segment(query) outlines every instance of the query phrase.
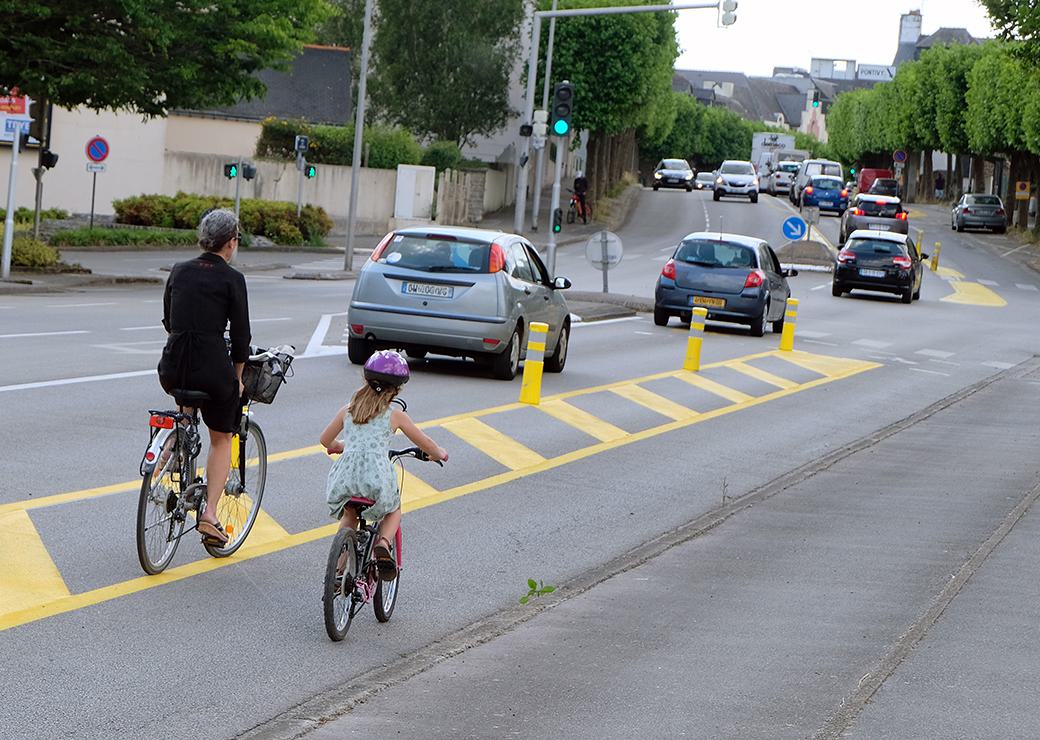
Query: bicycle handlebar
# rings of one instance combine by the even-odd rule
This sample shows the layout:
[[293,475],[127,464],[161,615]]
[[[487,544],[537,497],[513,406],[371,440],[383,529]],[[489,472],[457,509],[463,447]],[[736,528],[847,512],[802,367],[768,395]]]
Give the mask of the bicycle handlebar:
[[443,467],[443,462],[439,460],[432,460],[428,454],[417,446],[399,450],[390,450],[388,454],[391,461],[401,457],[408,456],[413,457],[421,461],[427,462],[432,461]]

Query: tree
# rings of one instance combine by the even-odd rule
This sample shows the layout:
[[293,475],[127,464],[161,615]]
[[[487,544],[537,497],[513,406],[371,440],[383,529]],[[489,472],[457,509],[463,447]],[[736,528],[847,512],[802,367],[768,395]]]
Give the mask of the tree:
[[285,69],[329,12],[326,0],[180,0],[174,3],[149,0],[25,0],[0,2],[0,15],[9,31],[0,35],[0,80],[37,99],[45,99],[59,106],[133,111],[149,116],[163,116],[172,108],[196,108],[231,104],[263,94],[265,88],[255,74],[264,69]]
[[1035,65],[1040,64],[1040,12],[1040,8],[1035,0],[982,0],[988,11],[993,26],[1003,40],[1018,40],[1023,42],[1015,51],[1021,58]]
[[510,112],[508,99],[509,77],[516,57],[518,28],[523,15],[524,0],[444,0],[416,3],[411,0],[380,0],[378,24],[373,44],[374,73],[370,80],[372,101],[381,116],[424,136],[465,144],[474,136],[493,133],[504,124]]

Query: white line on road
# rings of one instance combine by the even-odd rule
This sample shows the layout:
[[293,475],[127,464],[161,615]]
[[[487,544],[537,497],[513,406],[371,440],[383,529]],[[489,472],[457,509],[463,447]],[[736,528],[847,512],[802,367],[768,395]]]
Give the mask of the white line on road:
[[91,332],[84,330],[71,330],[69,331],[45,332],[28,333],[8,334],[0,335],[0,339],[4,339],[30,337],[57,336],[66,335],[87,334]]
[[983,279],[978,279],[977,282],[983,285],[994,287],[999,287],[999,283],[995,281],[991,280]]
[[280,317],[276,318],[268,318],[254,319],[250,319],[250,323],[276,322],[279,321],[288,321],[293,319],[290,317]]
[[1000,370],[1004,370],[1009,369],[1015,366],[1015,363],[1010,363],[998,361],[989,361],[981,363],[984,366],[994,368]]
[[1020,246],[1007,251],[1002,254],[1002,257],[1006,257],[1023,249],[1029,246],[1028,244],[1024,244]]
[[839,344],[816,339],[807,338],[803,336],[804,337],[799,337],[799,340],[808,343],[816,344],[824,346],[832,347],[836,347],[840,346]]
[[655,336],[654,332],[650,332],[646,331],[637,330],[633,332],[636,334],[650,336]]
[[[345,316],[346,312],[327,314],[322,315],[312,335],[302,356],[316,356],[328,353],[329,348],[325,347],[323,343],[330,326],[332,318],[336,316]],[[340,345],[337,350],[342,352],[342,345]]]
[[891,342],[882,341],[866,339],[861,339],[852,341],[852,344],[873,349],[881,349],[891,345]]
[[1028,284],[1016,283],[1016,287],[1025,290],[1034,291],[1038,290],[1037,286],[1032,284]]
[[913,368],[908,368],[912,371],[929,374],[949,377],[951,376],[947,373],[915,367],[911,367]]
[[598,326],[623,322],[634,321],[638,321],[642,318],[638,316],[633,316],[631,317],[626,317],[596,321],[586,321],[572,326],[572,329],[576,329],[582,327]]
[[946,359],[956,354],[952,352],[930,349],[927,349],[916,350],[915,354],[942,359]]
[[0,386],[0,392],[6,392],[75,384],[125,378],[139,377],[158,374],[155,369],[148,370],[80,377],[28,383],[4,386]]
[[166,330],[162,325],[157,323],[157,324],[148,325],[144,326],[128,327],[123,327],[119,329],[122,331],[135,331],[150,330],[155,329]]
[[827,287],[827,283],[823,283],[810,289],[812,291],[822,290],[823,289]]
[[824,337],[831,336],[829,332],[816,331],[812,330],[799,329],[796,334],[800,337],[819,339]]
[[89,307],[106,306],[117,305],[117,302],[100,302],[96,303],[65,304],[49,304],[44,307],[51,308],[80,308]]
[[939,359],[931,358],[930,361],[936,363],[941,364],[946,366],[959,367],[962,363],[955,362]]

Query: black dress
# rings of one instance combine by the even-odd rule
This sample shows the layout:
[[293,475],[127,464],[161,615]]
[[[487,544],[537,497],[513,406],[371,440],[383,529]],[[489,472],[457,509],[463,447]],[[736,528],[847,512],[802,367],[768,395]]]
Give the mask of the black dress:
[[[233,363],[245,362],[249,355],[250,332],[245,278],[218,254],[204,252],[195,259],[175,264],[165,285],[163,324],[169,335],[157,369],[162,388],[171,394],[176,389],[206,392],[213,400],[200,406],[205,424],[214,431],[231,432],[237,428],[240,414],[239,386]],[[231,345],[229,354],[224,334],[228,326]]]

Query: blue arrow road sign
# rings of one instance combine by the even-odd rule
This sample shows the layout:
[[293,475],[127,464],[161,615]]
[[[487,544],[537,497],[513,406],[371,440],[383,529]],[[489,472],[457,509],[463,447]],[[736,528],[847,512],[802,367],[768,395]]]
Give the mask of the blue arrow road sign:
[[806,223],[800,216],[790,216],[782,223],[782,232],[785,237],[791,240],[798,240],[804,238],[808,228]]

